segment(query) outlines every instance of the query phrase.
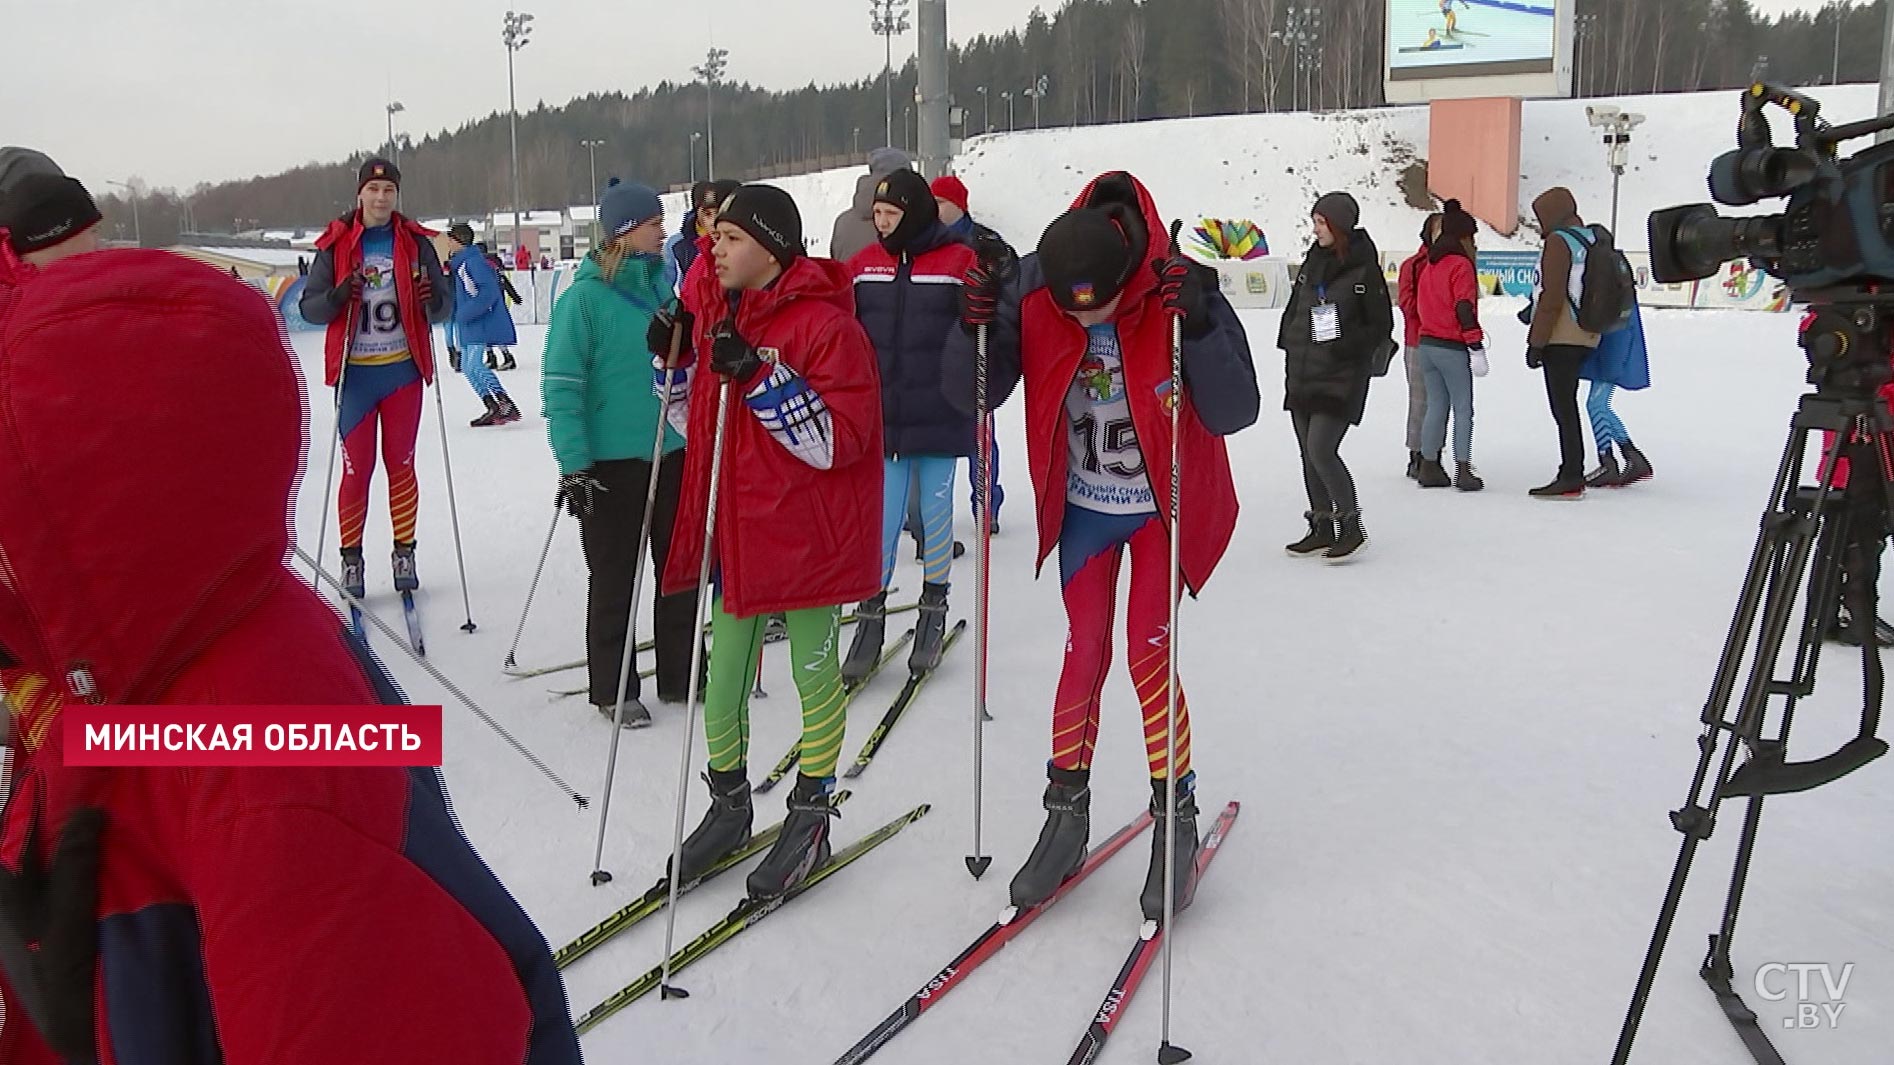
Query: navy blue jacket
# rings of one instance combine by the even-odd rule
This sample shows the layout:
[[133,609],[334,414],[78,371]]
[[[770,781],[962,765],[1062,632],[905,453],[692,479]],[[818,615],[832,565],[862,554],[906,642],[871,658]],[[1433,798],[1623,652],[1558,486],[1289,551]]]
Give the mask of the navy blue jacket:
[[455,288],[453,314],[460,346],[465,347],[482,345],[501,346],[517,343],[517,333],[505,296],[500,274],[495,271],[485,255],[476,248],[463,248],[450,259],[449,272]]
[[857,317],[873,343],[878,357],[882,396],[884,452],[888,455],[972,455],[975,445],[973,419],[950,403],[942,389],[944,353],[951,337],[959,332],[959,300],[962,281],[975,264],[974,252],[939,223],[919,235],[898,258],[877,242],[849,261],[854,287]]

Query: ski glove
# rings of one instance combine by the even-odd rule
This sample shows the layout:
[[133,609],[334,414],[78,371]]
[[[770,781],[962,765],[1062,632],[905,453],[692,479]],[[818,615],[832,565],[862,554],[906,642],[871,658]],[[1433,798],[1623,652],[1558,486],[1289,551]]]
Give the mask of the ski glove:
[[713,338],[710,359],[710,368],[740,388],[746,388],[763,369],[764,363],[753,346],[736,332],[733,324],[726,322]]
[[984,266],[976,266],[968,272],[961,290],[961,321],[963,329],[973,335],[980,327],[992,325],[997,315],[1001,280]]
[[590,516],[594,509],[597,495],[609,491],[596,477],[590,466],[577,472],[560,476],[557,504],[563,506],[573,517],[583,519]]
[[1529,369],[1538,369],[1543,366],[1544,349],[1535,347],[1529,347],[1526,354],[1526,364]]
[[434,295],[433,283],[428,272],[422,268],[416,268],[416,291],[418,299],[423,305],[431,303]]
[[654,314],[648,327],[646,340],[648,348],[657,358],[657,365],[662,365],[668,359],[674,329],[682,329],[679,347],[678,366],[688,365],[691,352],[691,340],[694,324],[694,316],[677,304],[673,303]]
[[1474,378],[1481,378],[1486,377],[1490,369],[1488,357],[1483,345],[1473,343],[1468,349],[1471,373]]
[[1199,338],[1211,332],[1212,324],[1209,317],[1202,275],[1189,260],[1179,254],[1152,261],[1152,267],[1158,278],[1161,299],[1165,310],[1182,318],[1184,336],[1194,339]]
[[359,269],[338,280],[329,293],[330,300],[339,308],[360,300],[366,282],[362,273]]
[[[96,920],[101,832],[105,817],[97,808],[85,807],[70,813],[53,849],[50,865],[40,865],[38,840],[40,825],[36,817],[30,827],[19,874],[0,867],[0,962],[29,1019],[56,1056],[67,1061],[94,1061],[97,1054],[93,1016],[99,935]],[[25,944],[37,942],[38,951],[29,951]]]

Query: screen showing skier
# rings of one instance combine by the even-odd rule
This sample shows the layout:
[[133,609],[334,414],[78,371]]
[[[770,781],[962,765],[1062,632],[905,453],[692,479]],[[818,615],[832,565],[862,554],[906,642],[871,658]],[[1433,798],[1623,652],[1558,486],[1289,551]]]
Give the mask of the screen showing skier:
[[1551,73],[1554,69],[1557,18],[1553,0],[1387,0],[1389,79],[1396,81],[1494,75]]

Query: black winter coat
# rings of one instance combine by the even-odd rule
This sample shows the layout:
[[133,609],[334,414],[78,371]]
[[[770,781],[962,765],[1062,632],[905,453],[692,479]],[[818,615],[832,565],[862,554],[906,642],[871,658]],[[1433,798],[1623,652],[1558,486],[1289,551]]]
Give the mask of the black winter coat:
[[[1277,346],[1285,352],[1285,409],[1297,412],[1335,414],[1359,425],[1364,412],[1374,355],[1384,345],[1393,344],[1393,308],[1376,247],[1364,229],[1351,232],[1345,256],[1338,260],[1331,249],[1313,245],[1299,270],[1277,336]],[[1312,337],[1311,310],[1323,300],[1336,305],[1340,323],[1339,339],[1319,344]]]
[[861,251],[848,264],[853,277],[857,317],[873,343],[878,359],[882,399],[884,452],[889,457],[909,455],[968,456],[974,452],[974,419],[952,405],[943,393],[943,356],[951,337],[962,332],[959,325],[961,283],[975,262],[974,252],[938,223],[919,235],[897,256],[878,243]]

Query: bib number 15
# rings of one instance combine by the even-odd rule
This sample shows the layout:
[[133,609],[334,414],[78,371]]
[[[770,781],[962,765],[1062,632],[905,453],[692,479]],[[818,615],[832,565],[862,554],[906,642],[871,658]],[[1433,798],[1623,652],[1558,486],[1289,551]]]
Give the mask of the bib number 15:
[[[1093,474],[1104,473],[1123,479],[1132,479],[1145,474],[1146,464],[1138,443],[1134,423],[1130,417],[1114,419],[1101,424],[1089,410],[1074,422],[1074,430],[1084,442],[1084,466],[1086,471]],[[1112,457],[1127,454],[1136,458],[1135,465]]]

